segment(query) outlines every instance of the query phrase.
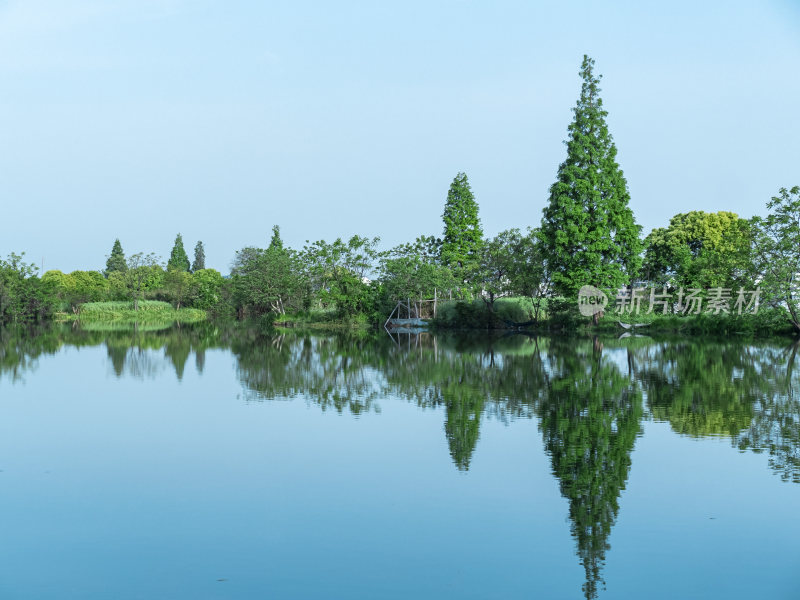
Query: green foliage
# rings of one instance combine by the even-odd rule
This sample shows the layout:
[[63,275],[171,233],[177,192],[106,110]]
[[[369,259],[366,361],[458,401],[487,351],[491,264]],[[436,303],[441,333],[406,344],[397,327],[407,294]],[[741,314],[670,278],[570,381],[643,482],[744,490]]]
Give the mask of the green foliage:
[[[134,309],[133,303],[128,301],[108,301],[104,302],[95,302],[85,303],[81,308],[80,313],[82,317],[99,317],[105,315],[110,315],[122,311],[129,311]],[[157,313],[164,314],[171,314],[175,310],[168,302],[149,300],[143,300],[139,302],[139,309],[143,315],[146,313],[153,314]]]
[[233,294],[237,306],[252,314],[270,313],[283,315],[288,311],[298,311],[308,307],[308,284],[302,261],[296,252],[284,248],[276,225],[273,231],[272,241],[267,249],[246,248],[238,252],[234,262],[233,277]]
[[190,270],[190,262],[185,250],[180,232],[176,237],[174,245],[171,251],[170,257],[167,264],[167,268],[169,269],[186,272]]
[[204,246],[202,241],[198,241],[195,247],[194,252],[194,260],[191,267],[191,272],[196,272],[205,269],[205,255]]
[[645,239],[646,250],[642,270],[643,277],[652,284],[696,288],[725,287],[735,289],[742,287],[749,289],[753,282],[753,270],[751,256],[751,224],[734,213],[723,211],[712,213],[693,211],[673,216],[667,228],[655,228]]
[[106,265],[105,276],[109,276],[112,272],[125,272],[127,269],[127,265],[124,253],[119,239],[116,239],[113,245],[111,253],[107,260]]
[[305,246],[300,256],[307,274],[311,293],[316,297],[321,306],[332,306],[340,318],[347,318],[360,314],[372,313],[377,294],[367,278],[367,274],[373,271],[380,256],[377,250],[378,238],[371,239],[355,235],[345,242],[338,238],[331,244],[322,240]]
[[217,309],[223,301],[223,289],[225,285],[225,280],[219,272],[213,269],[203,269],[193,272],[193,294],[192,305],[196,308],[204,310],[208,310]]
[[559,167],[556,181],[550,188],[549,204],[544,210],[541,232],[544,254],[547,258],[555,291],[568,298],[575,298],[581,285],[592,285],[617,289],[623,284],[631,282],[639,270],[641,242],[639,238],[640,230],[629,207],[629,194],[623,173],[616,161],[617,151],[606,122],[607,112],[603,108],[599,85],[600,77],[593,74],[594,61],[585,55],[580,72],[583,81],[581,94],[574,111],[574,121],[568,126],[567,158]]
[[577,304],[574,298],[554,297],[548,299],[548,328],[555,331],[574,331],[580,329],[587,321],[581,316],[578,310]]
[[268,248],[275,250],[283,250],[283,242],[280,236],[280,229],[278,225],[274,225],[272,231],[272,236]]
[[522,233],[517,229],[512,229],[501,232],[495,237],[485,241],[480,250],[480,258],[475,280],[481,286],[483,299],[486,303],[488,309],[493,311],[495,300],[500,297],[511,295],[514,290],[513,283],[509,275],[519,270],[515,267],[516,257],[513,252],[520,244]]
[[784,306],[788,311],[792,324],[797,332],[800,332],[800,186],[795,186],[789,190],[782,188],[777,196],[772,198],[767,205],[770,214],[764,219],[754,219],[755,239],[755,259],[762,278],[761,285],[767,301]]
[[478,213],[479,209],[465,173],[461,172],[456,175],[449,189],[443,215],[444,229],[440,252],[442,264],[451,268],[460,284],[469,284],[478,267],[483,239],[483,233]]
[[108,282],[99,271],[74,271],[67,276],[68,290],[71,296],[71,300],[74,304],[95,301],[99,301],[105,298],[108,290]]
[[41,280],[62,304],[66,304],[68,300],[69,279],[69,275],[65,274],[59,270],[49,270],[42,275]]
[[[63,308],[72,310],[76,310],[79,305],[86,302],[102,301],[108,298],[111,284],[99,271],[74,271],[68,275],[54,269],[45,273],[42,277],[43,283],[47,284],[55,295],[61,302]],[[111,276],[121,276],[121,272],[112,272]]]
[[508,268],[507,275],[512,293],[530,298],[532,305],[531,320],[539,321],[547,298],[551,293],[551,281],[547,258],[544,251],[540,229],[529,229],[526,235],[520,235],[509,245],[509,251],[513,257]]
[[79,316],[80,322],[105,321],[130,322],[152,322],[171,323],[176,321],[181,322],[195,322],[205,320],[207,315],[204,311],[196,309],[185,309],[176,310],[171,304],[162,301],[142,300],[136,303],[123,301],[111,302],[98,302],[81,304]]
[[438,303],[437,318],[432,322],[436,328],[455,329],[499,329],[506,328],[509,322],[519,323],[532,320],[537,308],[529,297],[505,297],[496,299],[493,311],[487,310],[485,301],[477,299],[470,301],[446,301]]
[[159,262],[159,258],[155,254],[151,253],[146,255],[142,253],[137,253],[128,258],[127,264],[129,269],[125,272],[123,280],[129,296],[133,298],[134,306],[134,310],[138,310],[138,307],[145,291],[155,290],[163,285],[164,272]]
[[168,269],[163,278],[163,286],[169,298],[175,305],[175,309],[180,309],[182,305],[186,303],[193,293],[193,275],[188,272],[172,269]]
[[119,301],[131,298],[128,288],[128,278],[125,273],[119,272],[113,272],[108,275],[108,299],[112,301]]
[[34,264],[24,262],[24,253],[19,255],[12,253],[4,260],[0,258],[0,324],[12,322],[17,323],[29,321],[40,321],[49,317],[54,311],[57,300],[57,295],[51,282],[44,282],[36,276],[37,268]]
[[457,287],[457,282],[450,268],[440,263],[438,259],[438,243],[434,238],[421,236],[414,243],[397,246],[381,258],[381,282],[385,288],[385,293],[391,302],[404,299],[432,299],[436,293],[440,297],[446,292]]

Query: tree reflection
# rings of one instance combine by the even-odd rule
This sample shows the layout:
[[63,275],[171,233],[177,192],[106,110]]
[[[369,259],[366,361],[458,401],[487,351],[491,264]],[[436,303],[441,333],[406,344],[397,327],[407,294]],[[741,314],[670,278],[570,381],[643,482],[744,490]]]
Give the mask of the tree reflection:
[[748,343],[681,341],[653,343],[637,351],[636,362],[640,367],[639,377],[647,394],[649,407],[654,419],[668,421],[676,433],[696,437],[721,437],[730,439],[733,446],[743,451],[765,452],[769,454],[769,465],[785,480],[800,482],[800,406],[795,393],[798,383],[798,373],[794,367],[797,353],[797,343],[786,345],[774,342]]
[[641,432],[642,394],[637,384],[620,372],[618,365],[604,358],[602,346],[595,340],[591,343],[555,347],[548,358],[550,363],[547,393],[537,408],[546,450],[550,456],[554,475],[558,478],[562,495],[568,499],[572,534],[577,543],[577,553],[585,572],[584,594],[586,598],[596,598],[599,588],[603,586],[602,570],[609,545],[608,538],[618,513],[620,493],[625,487],[631,464],[630,456],[637,436]]

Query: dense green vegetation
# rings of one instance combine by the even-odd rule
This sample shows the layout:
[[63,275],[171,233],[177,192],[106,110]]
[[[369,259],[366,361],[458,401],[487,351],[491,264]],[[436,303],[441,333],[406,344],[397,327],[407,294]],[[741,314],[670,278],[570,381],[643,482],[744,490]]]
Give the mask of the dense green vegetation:
[[[589,326],[590,320],[578,312],[577,292],[587,284],[604,291],[610,305],[592,315],[592,326],[602,331],[616,326],[615,321],[650,323],[650,330],[736,334],[800,333],[800,187],[782,190],[767,203],[768,217],[747,219],[726,211],[711,213],[696,211],[675,215],[666,227],[657,228],[644,238],[629,206],[630,196],[608,125],[593,60],[585,56],[579,72],[583,82],[566,141],[566,158],[558,168],[539,226],[508,229],[488,238],[483,234],[477,201],[465,173],[457,173],[447,192],[442,217],[442,236],[420,235],[415,241],[382,251],[379,239],[355,235],[348,239],[308,241],[301,250],[285,246],[276,225],[267,248],[244,247],[235,254],[229,278],[206,266],[204,243],[197,241],[191,263],[178,233],[165,266],[157,255],[140,252],[126,257],[119,239],[115,240],[104,271],[47,272],[39,276],[35,267],[14,253],[0,263],[0,322],[41,321],[63,312],[84,319],[116,311],[87,310],[89,302],[131,302],[135,314],[146,300],[168,302],[177,310],[198,309],[216,316],[261,317],[287,323],[331,322],[380,325],[400,300],[404,317],[431,318],[434,326],[452,328],[519,328],[574,329]],[[702,294],[716,290],[716,301],[702,305]]]

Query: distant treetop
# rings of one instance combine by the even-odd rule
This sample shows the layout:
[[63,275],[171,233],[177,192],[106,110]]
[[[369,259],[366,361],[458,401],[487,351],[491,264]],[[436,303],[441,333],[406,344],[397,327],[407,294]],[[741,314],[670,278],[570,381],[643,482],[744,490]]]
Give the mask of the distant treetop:
[[194,272],[205,269],[205,255],[204,246],[202,241],[198,241],[195,247],[194,252],[194,259],[191,270]]
[[167,264],[168,269],[183,271],[190,271],[190,263],[183,244],[182,236],[179,232],[176,237],[174,245],[172,249],[170,257]]
[[105,273],[106,277],[113,272],[123,272],[127,271],[127,266],[125,256],[119,239],[116,239],[112,248],[111,254],[107,259]]

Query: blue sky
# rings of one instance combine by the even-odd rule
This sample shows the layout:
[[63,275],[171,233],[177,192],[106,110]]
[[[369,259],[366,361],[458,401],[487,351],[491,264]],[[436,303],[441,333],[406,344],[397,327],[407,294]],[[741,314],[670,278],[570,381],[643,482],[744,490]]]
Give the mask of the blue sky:
[[208,265],[226,272],[236,248],[267,244],[272,224],[280,224],[286,244],[358,234],[382,237],[384,247],[441,231],[440,217],[449,182],[460,169],[468,173],[479,203],[486,233],[538,224],[558,166],[566,154],[563,140],[580,87],[578,68],[584,52],[595,58],[611,129],[630,188],[632,208],[645,231],[667,224],[671,215],[692,210],[731,210],[745,216],[763,214],[765,202],[781,187],[800,184],[800,1],[749,2],[482,2],[462,0],[435,2],[213,2],[202,0],[0,0],[0,255],[24,250],[31,261],[64,270],[102,268],[116,236],[127,253],[151,250],[167,258],[176,233],[182,232],[189,253],[199,238],[206,244]]

